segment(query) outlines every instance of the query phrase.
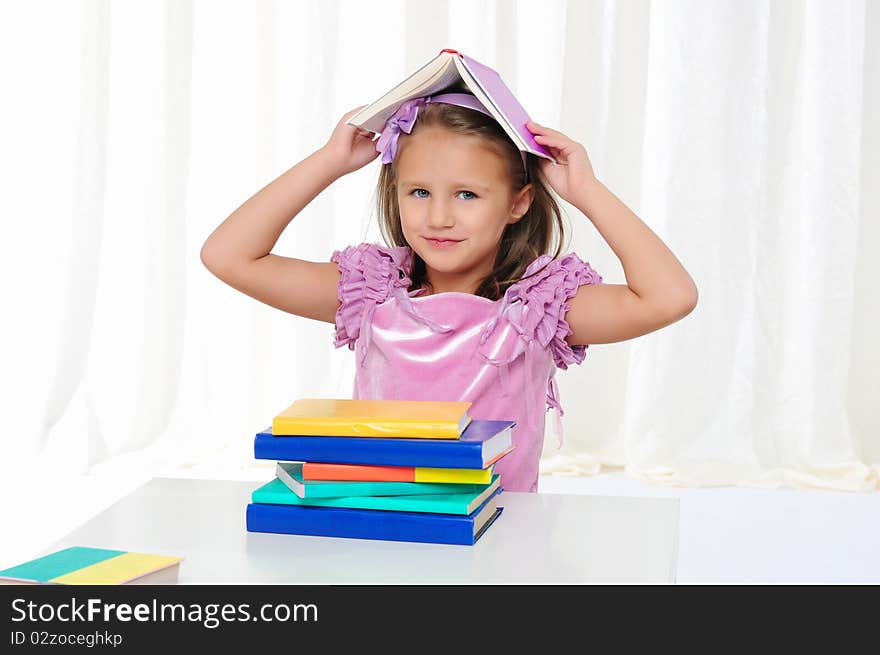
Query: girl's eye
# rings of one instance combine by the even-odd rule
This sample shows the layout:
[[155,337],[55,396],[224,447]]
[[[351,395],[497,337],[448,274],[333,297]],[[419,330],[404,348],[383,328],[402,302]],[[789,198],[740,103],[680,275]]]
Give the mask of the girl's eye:
[[[458,193],[469,194],[469,197],[464,199],[470,199],[478,197],[472,192],[468,191],[461,191]],[[418,194],[418,192],[424,191],[427,193],[426,189],[417,188],[412,191],[413,194]],[[424,198],[427,196],[416,195],[417,198]]]

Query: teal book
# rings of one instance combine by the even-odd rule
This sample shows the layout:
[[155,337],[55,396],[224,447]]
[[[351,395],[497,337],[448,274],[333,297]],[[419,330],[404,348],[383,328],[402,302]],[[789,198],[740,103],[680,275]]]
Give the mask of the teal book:
[[366,509],[468,515],[499,488],[500,474],[494,474],[491,482],[484,485],[476,485],[481,490],[467,493],[454,493],[390,496],[358,496],[323,498],[301,498],[277,478],[263,485],[252,492],[252,502],[261,504],[294,505],[356,509]]
[[299,497],[304,499],[321,498],[367,496],[392,496],[482,492],[487,484],[437,483],[390,481],[340,481],[303,479],[303,462],[278,462],[276,468],[276,477]]
[[169,584],[176,581],[181,557],[80,546],[72,546],[0,571],[0,584],[58,584],[79,585],[152,584]]

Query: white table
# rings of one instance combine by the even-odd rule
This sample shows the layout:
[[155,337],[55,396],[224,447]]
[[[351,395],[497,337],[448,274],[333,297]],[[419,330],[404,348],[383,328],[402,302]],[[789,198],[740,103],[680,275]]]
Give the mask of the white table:
[[261,485],[253,482],[155,478],[54,544],[51,549],[79,545],[183,556],[179,582],[185,584],[497,584],[674,583],[678,541],[679,500],[674,498],[643,498],[503,492],[498,501],[505,511],[474,546],[465,546],[255,533],[245,531],[245,510],[251,491]]

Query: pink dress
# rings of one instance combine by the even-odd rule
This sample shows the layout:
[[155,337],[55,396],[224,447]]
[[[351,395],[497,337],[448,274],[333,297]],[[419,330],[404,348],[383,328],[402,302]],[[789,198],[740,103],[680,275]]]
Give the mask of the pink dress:
[[495,469],[505,490],[537,492],[538,468],[544,440],[545,413],[550,406],[557,410],[557,429],[561,438],[561,407],[554,377],[556,369],[583,362],[588,345],[569,346],[563,339],[572,332],[564,317],[579,285],[602,283],[602,277],[574,253],[555,260],[544,254],[529,265],[522,279],[510,286],[498,302],[467,293],[448,292],[420,297],[421,289],[409,292],[412,254],[408,247],[390,248],[367,242],[334,252],[330,260],[338,264],[342,276],[338,287],[339,305],[336,315],[335,347],[346,345],[357,353],[353,397],[357,399],[448,400],[472,402],[469,413],[473,418],[517,421],[513,432],[514,450],[498,461]]

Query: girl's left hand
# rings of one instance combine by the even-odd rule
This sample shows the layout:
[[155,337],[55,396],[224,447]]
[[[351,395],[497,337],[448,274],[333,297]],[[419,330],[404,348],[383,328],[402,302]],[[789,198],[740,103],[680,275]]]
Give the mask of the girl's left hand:
[[526,126],[534,136],[537,143],[545,147],[556,160],[558,165],[544,158],[540,158],[539,166],[552,187],[563,200],[573,204],[574,197],[580,193],[586,193],[591,185],[597,181],[586,150],[583,145],[569,138],[560,132],[543,126],[532,121],[527,121]]

